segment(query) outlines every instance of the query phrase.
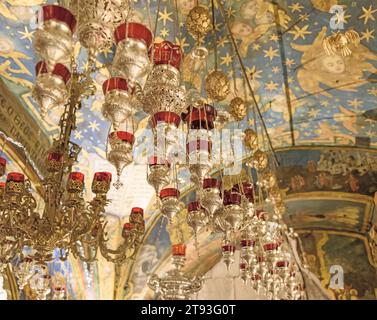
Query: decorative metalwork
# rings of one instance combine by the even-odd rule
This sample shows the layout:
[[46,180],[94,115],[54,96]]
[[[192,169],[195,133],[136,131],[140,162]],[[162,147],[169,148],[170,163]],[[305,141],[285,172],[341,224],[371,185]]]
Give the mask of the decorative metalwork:
[[161,300],[187,300],[201,289],[203,281],[200,277],[195,277],[191,278],[184,275],[183,269],[185,264],[185,245],[183,244],[172,245],[172,263],[174,267],[173,269],[167,272],[166,276],[159,278],[155,273],[151,276],[148,282],[148,286],[158,294],[159,294]]
[[327,37],[323,41],[323,46],[324,50],[327,55],[332,55],[339,54],[344,57],[348,56],[352,54],[352,47],[357,47],[360,43],[360,37],[358,33],[353,30],[349,30],[344,33],[339,31]]
[[74,14],[77,20],[77,31],[80,43],[86,48],[88,49],[90,59],[94,59],[100,52],[110,49],[113,41],[113,35],[115,28],[123,22],[126,21],[131,10],[131,1],[127,0],[111,1],[113,0],[61,0],[60,3]]

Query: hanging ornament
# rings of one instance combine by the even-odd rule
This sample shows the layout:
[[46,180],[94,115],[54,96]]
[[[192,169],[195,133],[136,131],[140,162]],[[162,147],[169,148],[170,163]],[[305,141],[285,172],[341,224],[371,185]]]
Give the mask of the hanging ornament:
[[89,60],[92,60],[100,53],[111,48],[113,41],[113,35],[115,28],[123,22],[127,20],[131,7],[130,0],[119,0],[115,1],[103,0],[61,0],[62,4],[74,13],[77,18],[78,35],[81,45],[88,50]]
[[59,63],[54,65],[51,72],[48,71],[48,67],[46,63],[41,61],[36,64],[36,69],[37,80],[34,86],[32,91],[32,95],[34,99],[38,104],[40,108],[41,118],[45,117],[46,113],[54,108],[58,107],[62,107],[67,101],[68,97],[68,83],[71,77],[71,72],[64,65]]
[[244,143],[246,147],[252,151],[256,150],[258,148],[258,144],[257,135],[255,131],[249,128],[244,131]]
[[177,149],[179,140],[178,139],[178,127],[182,118],[177,114],[173,112],[167,111],[161,111],[154,114],[150,119],[150,123],[153,132],[156,149],[156,155],[161,159],[169,160],[172,156],[173,157]]
[[246,117],[247,113],[247,107],[245,102],[242,98],[238,97],[234,97],[230,102],[229,109],[230,109],[230,113],[236,121],[240,121],[244,119]]
[[257,150],[253,153],[251,162],[253,167],[258,171],[262,171],[267,168],[268,164],[268,157],[266,153],[260,150]]
[[[212,106],[204,103],[198,102],[198,105],[189,107],[188,111],[181,115],[183,121],[188,124],[190,130],[212,130],[214,127],[214,123],[216,119],[217,115],[216,109]],[[196,132],[198,131],[193,131]]]
[[229,270],[230,265],[234,263],[235,258],[234,256],[236,248],[232,242],[228,239],[224,239],[222,242],[222,260],[228,270]]
[[52,289],[52,296],[51,300],[65,300],[65,297],[66,291],[65,287],[64,287],[60,285],[54,285]]
[[147,175],[147,180],[150,185],[154,187],[157,197],[160,193],[160,191],[170,183],[170,165],[167,161],[159,162],[159,160],[158,156],[152,156],[148,161],[148,165],[149,171]]
[[133,91],[133,87],[129,85],[125,79],[116,77],[106,80],[103,84],[103,93],[105,97],[105,101],[102,107],[102,112],[103,116],[111,122],[114,129],[116,131],[120,129],[119,127],[121,123],[125,122],[128,118],[132,116],[135,111],[136,107],[136,99],[132,95]]
[[222,101],[227,97],[230,91],[230,83],[228,78],[222,71],[218,71],[216,70],[212,72],[206,77],[205,88],[206,92],[209,98],[217,102]]
[[165,188],[160,191],[161,207],[161,212],[164,216],[168,218],[170,222],[171,222],[174,217],[180,212],[182,208],[181,204],[179,200],[180,192],[175,188]]
[[209,10],[205,7],[201,6],[196,6],[192,9],[191,9],[187,17],[186,22],[187,29],[189,33],[194,39],[198,40],[206,35],[211,29],[211,19]]
[[133,161],[132,150],[133,145],[135,139],[133,134],[129,132],[121,131],[115,131],[110,133],[108,139],[110,145],[110,149],[108,152],[107,157],[108,161],[114,165],[116,169],[118,179],[114,186],[118,189],[123,185],[120,181],[120,177],[123,169]]
[[33,43],[36,54],[43,60],[46,61],[48,71],[52,71],[55,65],[59,63],[64,64],[69,64],[73,50],[73,34],[75,30],[76,20],[73,14],[68,10],[63,7],[55,5],[44,5],[38,15],[39,28],[35,31],[34,36]]
[[193,230],[195,234],[197,234],[201,228],[207,225],[208,221],[208,216],[205,211],[200,205],[200,201],[194,201],[189,203],[187,207],[188,211],[188,215],[187,220],[188,224]]
[[224,190],[223,201],[223,205],[220,209],[215,212],[214,217],[216,221],[217,226],[226,234],[235,232],[239,230],[242,225],[244,218],[244,209],[242,206],[242,196],[238,193],[231,190]]
[[187,110],[186,99],[186,92],[183,86],[180,86],[180,72],[179,70],[183,54],[179,45],[176,45],[168,41],[162,41],[164,42],[154,44],[151,52],[154,64],[146,82],[143,93],[139,92],[139,99],[143,106],[143,110],[148,114],[152,115],[158,112],[167,111],[172,112],[178,115]]
[[148,53],[152,42],[152,34],[148,28],[139,23],[133,22],[125,23],[118,26],[114,34],[117,47],[112,66],[112,74],[127,79],[130,83],[135,85],[137,83],[142,89],[144,86],[146,77],[150,71],[151,65]]
[[168,271],[165,277],[159,278],[156,273],[151,276],[148,282],[148,286],[157,293],[159,293],[162,300],[187,300],[201,289],[203,284],[203,279],[200,277],[186,277],[183,270],[185,264],[186,246],[183,244],[176,244],[172,246],[172,263],[174,267],[172,270]]
[[254,186],[249,182],[242,182],[244,183],[234,185],[232,189],[232,190],[241,194],[242,196],[242,206],[244,209],[245,214],[245,218],[249,219],[246,221],[245,219],[244,223],[248,223],[250,218],[251,219],[254,215],[255,212],[254,207],[254,201],[255,203],[254,194]]
[[277,187],[277,179],[275,175],[271,172],[269,171],[265,171],[260,175],[260,179],[259,184],[263,187],[267,189],[271,189],[272,188]]
[[205,178],[202,185],[202,189],[200,193],[200,200],[202,207],[206,209],[209,213],[211,220],[214,215],[216,211],[220,208],[222,204],[222,200],[220,192],[220,183],[217,179],[213,178]]
[[204,178],[208,176],[211,169],[212,169],[211,154],[212,145],[211,141],[196,139],[187,143],[186,148],[187,156],[189,165],[189,169],[191,174],[191,181],[197,185],[197,186],[201,186],[203,182]]

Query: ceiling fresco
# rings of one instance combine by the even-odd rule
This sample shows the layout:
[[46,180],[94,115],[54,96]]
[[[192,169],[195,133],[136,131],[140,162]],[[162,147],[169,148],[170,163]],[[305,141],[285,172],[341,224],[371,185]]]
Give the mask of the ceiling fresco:
[[[306,0],[269,1],[261,0],[223,1],[231,30],[239,45],[240,53],[274,147],[278,151],[279,167],[279,183],[288,196],[287,223],[301,229],[303,244],[308,253],[311,270],[318,274],[326,287],[328,280],[328,267],[336,262],[345,266],[347,293],[332,292],[332,298],[375,298],[377,285],[376,270],[372,265],[366,234],[375,217],[372,195],[377,191],[377,155],[368,149],[348,148],[357,145],[377,149],[377,122],[366,118],[363,114],[377,109],[377,5],[375,0],[344,1]],[[141,249],[136,260],[118,270],[101,260],[90,267],[72,258],[65,264],[53,263],[50,267],[70,280],[69,294],[76,299],[144,298],[152,295],[145,287],[148,275],[156,270],[164,271],[169,261],[169,246],[177,241],[186,240],[193,249],[187,255],[192,269],[197,268],[199,259],[195,251],[196,242],[185,221],[185,209],[170,227],[160,216],[153,189],[145,181],[146,165],[131,165],[125,169],[122,178],[124,185],[120,192],[110,191],[109,198],[114,199],[108,210],[111,230],[117,230],[129,213],[123,208],[145,207],[147,232]],[[32,143],[40,142],[39,154],[34,156],[36,169],[43,170],[40,160],[57,130],[57,124],[61,110],[53,110],[42,120],[30,93],[35,77],[34,67],[37,61],[32,44],[33,33],[36,28],[35,13],[43,3],[55,1],[33,0],[0,0],[0,75],[7,92],[20,105],[12,104],[15,111],[31,129],[25,133],[19,120],[3,111],[0,117],[1,130],[12,136],[15,132],[12,128],[17,126],[28,153],[34,148]],[[143,23],[153,29],[157,17],[156,41],[164,39],[180,43],[186,55],[182,70],[186,87],[197,90],[204,95],[203,77],[215,67],[213,46],[216,41],[211,33],[204,40],[206,47],[211,48],[208,60],[197,75],[193,77],[189,73],[190,58],[189,53],[196,43],[186,31],[185,18],[192,7],[196,4],[195,0],[160,0],[160,11],[156,17],[159,0],[135,0],[133,20]],[[116,173],[106,159],[106,142],[110,126],[101,113],[103,98],[101,86],[110,74],[104,68],[96,77],[97,94],[83,103],[82,109],[78,111],[78,126],[72,140],[83,147],[75,169],[84,172],[88,186],[94,171],[104,170]],[[229,40],[223,18],[216,6],[217,49],[218,65],[232,80],[232,92],[224,103],[216,104],[216,108],[228,112],[228,102],[237,94],[250,102],[249,115],[239,123],[230,121],[228,127],[244,129],[252,125],[262,133],[261,124],[241,72],[240,64]],[[330,21],[335,16],[329,12],[332,5],[340,5],[345,13],[335,17],[344,27],[356,30],[361,38],[361,45],[348,57],[326,56],[321,45],[323,38],[331,33]],[[202,258],[208,261],[205,272],[219,262],[218,235],[203,231],[198,237]],[[136,135],[135,159],[144,159],[143,132],[148,126],[146,114],[138,113],[139,126]],[[184,204],[195,196],[190,190],[188,171],[184,169],[180,175],[179,186]],[[110,61],[113,51],[100,56],[98,64]],[[20,169],[11,154],[7,155],[11,168]],[[77,46],[77,54],[84,59],[86,53]],[[351,268],[360,261],[359,271]],[[204,5],[211,6],[209,1],[198,1]],[[319,146],[334,146],[334,148],[316,148]],[[299,148],[289,149],[294,146],[312,146]],[[114,232],[114,243],[119,235]],[[347,198],[339,200],[341,194]],[[346,261],[352,251],[352,258]]]
[[[239,43],[240,51],[257,98],[275,147],[314,144],[355,145],[355,136],[371,138],[371,145],[375,147],[377,142],[374,133],[376,122],[363,118],[362,113],[376,107],[377,86],[375,78],[377,54],[373,51],[377,43],[375,32],[377,11],[373,0],[351,1],[323,1],[319,0],[291,1],[278,1],[275,6],[264,0],[228,2],[224,4],[233,34]],[[38,110],[29,93],[35,76],[34,67],[37,60],[32,49],[32,36],[36,26],[34,13],[43,1],[2,0],[0,7],[0,74],[7,85],[34,118],[39,118]],[[98,94],[84,103],[78,117],[79,125],[74,137],[88,152],[102,155],[100,151],[105,149],[106,135],[110,127],[101,114],[102,93],[98,89]],[[156,32],[157,40],[162,39],[179,42],[188,56],[184,63],[189,64],[188,52],[194,47],[194,41],[187,33],[184,21],[187,14],[196,2],[187,0],[177,0],[178,18],[173,1],[161,1]],[[321,45],[323,38],[331,33],[329,22],[334,15],[327,12],[333,3],[344,7],[344,15],[339,17],[345,29],[352,28],[361,35],[361,45],[355,49],[351,56],[343,58],[339,56],[326,57]],[[234,90],[240,95],[247,95],[240,71],[240,65],[228,39],[224,22],[220,12],[216,9],[218,64],[233,80],[233,92],[229,97],[228,102],[234,95]],[[142,22],[154,30],[157,1],[134,1],[134,20]],[[59,110],[55,110],[43,123],[44,130],[49,133],[55,132]],[[201,77],[214,67],[214,53],[210,52],[208,60],[202,71]],[[108,72],[104,71],[96,76],[98,88],[106,78]],[[214,37],[210,33],[204,41],[209,48],[214,46]],[[203,85],[198,77],[193,77],[192,84],[201,91]],[[113,55],[109,52],[99,59],[99,63],[106,61]],[[254,113],[251,107],[249,119],[253,118]],[[292,115],[292,126],[289,125],[290,117],[288,109]],[[241,126],[248,126],[248,121],[244,120]],[[220,107],[227,108],[227,102]],[[142,121],[140,128],[146,127]],[[148,3],[151,10],[145,9]],[[183,66],[183,73],[188,69]]]

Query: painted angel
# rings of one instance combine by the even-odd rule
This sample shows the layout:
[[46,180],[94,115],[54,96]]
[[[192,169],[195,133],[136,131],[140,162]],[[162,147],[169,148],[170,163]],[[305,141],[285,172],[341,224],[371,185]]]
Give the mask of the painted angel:
[[338,54],[327,55],[323,48],[323,42],[326,36],[327,31],[327,27],[323,27],[312,44],[304,45],[300,45],[292,43],[292,48],[303,53],[301,60],[301,66],[299,70],[297,76],[300,86],[307,92],[313,94],[321,94],[325,96],[332,97],[329,88],[338,90],[356,92],[358,87],[368,82],[363,72],[373,73],[377,72],[377,68],[367,60],[377,61],[377,56],[362,44],[354,48],[351,55],[344,57]]
[[46,1],[43,0],[0,0],[0,14],[7,19],[11,20],[15,22],[25,22],[31,19],[35,14],[34,9],[31,7],[40,5]]
[[29,60],[32,58],[21,52],[14,50],[14,46],[10,39],[4,37],[0,37],[0,57],[5,60],[0,63],[0,76],[10,81],[25,87],[32,88],[32,82],[22,78],[22,75],[32,76],[31,72],[29,71],[21,60]]

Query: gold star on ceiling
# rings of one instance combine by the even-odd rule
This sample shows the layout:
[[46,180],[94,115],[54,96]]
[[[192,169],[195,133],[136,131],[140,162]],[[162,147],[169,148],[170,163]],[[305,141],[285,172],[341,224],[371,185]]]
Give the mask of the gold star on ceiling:
[[346,15],[346,10],[342,11],[344,12],[337,12],[335,18],[336,16],[336,20],[335,23],[339,25],[343,23],[343,24],[347,24],[348,23],[347,19],[348,19],[352,16],[350,15]]
[[362,35],[361,40],[367,40],[365,41],[369,43],[370,39],[374,39],[375,38],[373,34],[375,31],[375,29],[371,30],[368,29],[368,28],[364,31],[366,32],[361,32]]
[[261,47],[261,45],[256,43],[255,42],[252,46],[252,48],[254,51],[258,51]]
[[299,16],[299,20],[302,21],[308,21],[309,19],[309,14],[307,13],[303,14],[300,14]]
[[224,11],[226,11],[226,14],[229,19],[230,18],[235,15],[236,11],[236,10],[231,7],[230,7]]
[[163,21],[163,25],[165,26],[168,20],[169,21],[173,22],[173,20],[170,16],[174,13],[171,12],[168,12],[166,7],[165,7],[163,12],[159,12],[159,16],[158,21]]
[[257,70],[255,65],[250,68],[248,67],[246,68],[246,72],[249,76],[250,80],[254,80],[260,78],[261,78],[261,73],[264,71],[260,70]]
[[272,68],[272,72],[276,74],[280,71],[280,68],[276,66]]
[[75,130],[74,133],[74,138],[78,140],[82,139],[83,136],[82,135],[81,131]]
[[175,41],[175,43],[181,46],[182,50],[184,50],[184,48],[189,46],[188,42],[187,44],[186,41],[186,37],[181,38],[177,38],[176,36]]
[[302,7],[300,3],[295,3],[290,6],[287,7],[290,8],[292,13],[297,12],[295,11],[301,12],[301,9],[305,8],[303,6]]
[[220,32],[221,30],[222,23],[215,23],[214,28],[215,31]]
[[321,111],[317,109],[313,109],[309,111],[308,114],[310,117],[315,118],[317,117],[320,112]]
[[270,34],[269,40],[272,41],[277,42],[279,40],[279,36],[276,34],[272,34],[271,36]]
[[359,108],[363,103],[363,101],[359,100],[356,98],[352,100],[348,100],[348,105],[349,105],[355,108]]
[[220,47],[224,47],[225,45],[225,44],[229,43],[229,41],[227,37],[228,36],[223,36],[219,38],[217,42],[217,45]]
[[21,39],[26,39],[30,41],[31,43],[32,41],[32,39],[34,31],[29,32],[28,28],[27,27],[26,25],[24,28],[25,31],[18,31],[19,34],[21,34]]
[[312,33],[311,31],[308,31],[309,25],[307,25],[302,28],[301,28],[296,25],[295,27],[294,25],[294,30],[289,31],[289,33],[294,35],[294,39],[292,40],[297,40],[299,38],[306,39],[306,35],[308,35]]
[[255,125],[254,124],[254,119],[249,119],[248,121],[248,125],[251,126]]
[[164,37],[168,37],[169,35],[169,28],[168,30],[165,26],[161,31],[160,29],[160,36]]
[[222,57],[220,57],[221,61],[220,64],[222,65],[226,64],[225,65],[228,67],[231,63],[233,59],[233,57],[228,54],[230,53],[226,53],[226,55]]
[[271,91],[273,91],[277,89],[278,85],[279,84],[272,81],[268,82],[270,83],[265,84],[265,86],[266,90]]
[[99,131],[99,123],[95,122],[97,121],[95,120],[90,122],[88,127],[93,131],[91,132],[98,131]]
[[329,101],[325,100],[326,101],[322,101],[320,104],[325,107],[328,107],[329,105]]
[[270,60],[271,61],[275,58],[273,57],[277,57],[279,56],[277,52],[278,52],[278,49],[274,49],[270,46],[271,47],[267,50],[263,50],[265,54],[264,57],[267,58],[267,56]]
[[364,7],[362,7],[364,14],[359,17],[360,21],[362,19],[364,19],[364,25],[366,25],[370,19],[374,21],[375,21],[373,14],[377,12],[377,9],[372,10],[372,5],[370,5],[369,9],[367,9]]
[[293,67],[291,66],[295,64],[295,63],[294,59],[291,59],[287,58],[285,62],[285,63],[288,68]]
[[371,95],[376,96],[377,98],[377,87],[372,87],[374,88],[368,89],[368,94]]

